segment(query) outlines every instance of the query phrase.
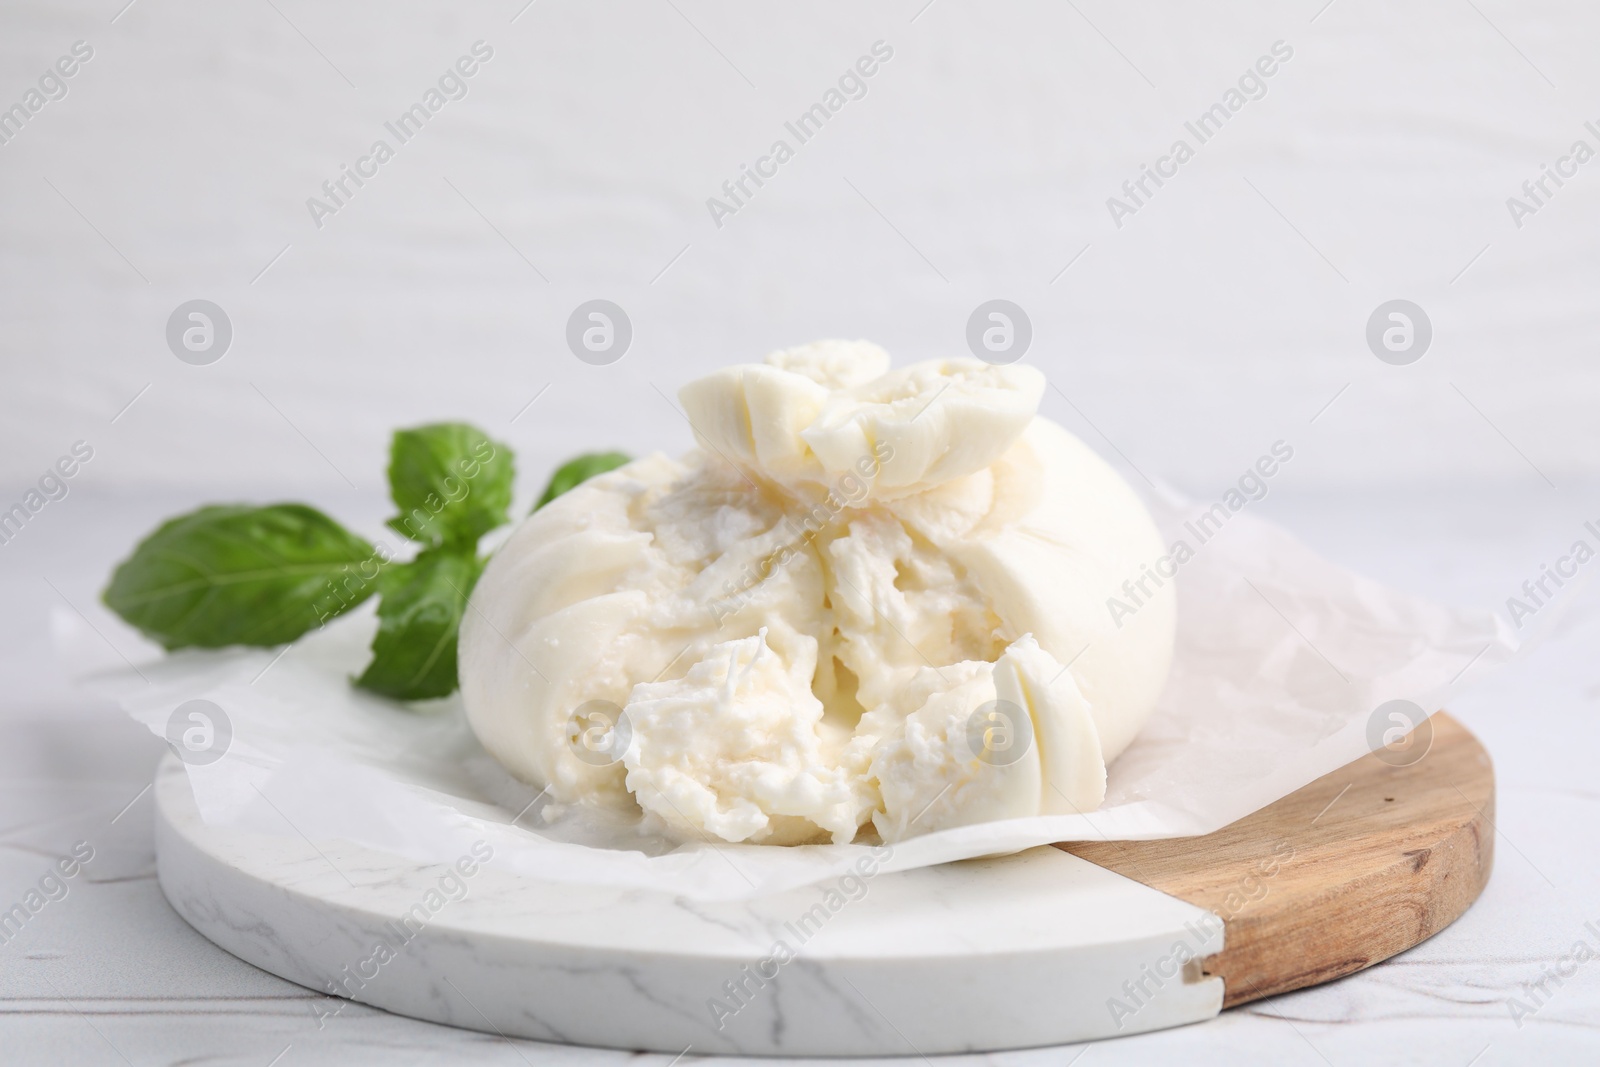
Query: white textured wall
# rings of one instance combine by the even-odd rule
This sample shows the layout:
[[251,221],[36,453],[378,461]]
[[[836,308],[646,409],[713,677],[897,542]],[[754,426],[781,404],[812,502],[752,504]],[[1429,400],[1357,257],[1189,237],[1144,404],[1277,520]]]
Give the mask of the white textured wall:
[[[435,417],[468,417],[515,444],[530,471],[581,447],[684,448],[689,431],[658,394],[707,369],[817,336],[869,336],[903,359],[963,353],[966,316],[981,299],[1008,297],[1032,314],[1035,363],[1079,410],[1052,389],[1043,407],[1109,453],[1085,416],[1141,469],[1199,491],[1231,479],[1278,437],[1296,443],[1295,486],[1486,480],[1567,484],[1600,471],[1596,347],[1600,160],[1589,164],[1519,231],[1504,202],[1524,182],[1600,118],[1599,11],[1576,0],[1288,3],[1046,3],[744,4],[696,0],[554,1],[461,4],[137,1],[99,0],[0,8],[0,107],[15,102],[74,40],[89,41],[95,56],[0,152],[0,484],[22,485],[81,437],[97,448],[85,482],[300,488],[377,487],[389,428]],[[464,98],[447,106],[319,232],[304,203],[479,38],[495,49]],[[894,58],[744,209],[718,230],[704,202],[880,39]],[[1104,202],[1279,39],[1295,53],[1252,101],[1119,231]],[[633,349],[612,367],[582,365],[562,341],[567,313],[594,296],[621,303],[635,324]],[[1368,312],[1394,296],[1420,302],[1435,323],[1433,349],[1412,367],[1380,364],[1363,343]],[[165,319],[182,300],[217,301],[234,322],[233,349],[213,366],[187,366],[166,350]],[[551,389],[512,426],[511,417],[548,382]]]

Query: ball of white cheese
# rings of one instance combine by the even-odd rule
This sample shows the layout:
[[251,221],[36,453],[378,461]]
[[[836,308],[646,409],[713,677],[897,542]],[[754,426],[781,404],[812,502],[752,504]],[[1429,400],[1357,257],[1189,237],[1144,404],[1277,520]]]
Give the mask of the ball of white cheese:
[[869,824],[885,841],[989,819],[1091,810],[1104,800],[1106,765],[1128,745],[1152,709],[1169,671],[1175,622],[1172,586],[1146,584],[1133,615],[1108,609],[1164,550],[1147,511],[1125,482],[1082,442],[1036,412],[1045,381],[1033,368],[938,360],[889,371],[887,354],[867,343],[820,342],[722,371],[684,387],[680,395],[701,448],[676,461],[657,453],[584,483],[526,519],[494,556],[477,585],[460,631],[460,682],[472,729],[507,769],[564,801],[639,808],[678,838],[773,843],[851,840]]

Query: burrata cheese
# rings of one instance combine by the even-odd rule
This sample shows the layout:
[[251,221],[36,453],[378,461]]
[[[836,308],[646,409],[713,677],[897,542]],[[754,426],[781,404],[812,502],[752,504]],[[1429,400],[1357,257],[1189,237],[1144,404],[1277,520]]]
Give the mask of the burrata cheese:
[[459,636],[461,688],[471,726],[488,751],[515,774],[562,801],[642,810],[655,826],[685,840],[767,843],[847,842],[866,831],[888,841],[992,819],[1093,810],[1105,799],[1106,770],[1148,717],[1168,674],[1175,630],[1172,586],[1156,587],[1135,613],[1114,620],[1106,603],[1164,551],[1147,509],[1118,474],[1074,436],[1036,412],[1046,383],[1038,370],[965,359],[930,361],[892,370],[884,350],[864,342],[819,342],[721,371],[687,385],[679,394],[700,447],[678,460],[657,453],[585,482],[527,518],[494,556],[475,588]]

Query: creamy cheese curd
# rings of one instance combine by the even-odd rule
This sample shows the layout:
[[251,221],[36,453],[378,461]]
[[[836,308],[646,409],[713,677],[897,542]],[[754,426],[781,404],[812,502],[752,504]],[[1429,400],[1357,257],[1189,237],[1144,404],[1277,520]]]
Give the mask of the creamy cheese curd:
[[1163,551],[1155,526],[1135,494],[1105,462],[1060,426],[1036,414],[1045,384],[1039,371],[966,359],[930,361],[890,371],[887,353],[866,342],[823,342],[774,353],[762,364],[733,366],[689,384],[679,394],[701,446],[677,461],[657,453],[586,482],[526,519],[486,567],[461,626],[459,675],[470,724],[486,748],[514,773],[564,801],[640,808],[656,825],[685,840],[767,843],[848,842],[869,828],[886,841],[992,819],[1093,810],[1105,799],[1106,765],[1128,745],[1152,709],[1171,664],[1175,608],[1170,584],[1117,626],[1105,602]]

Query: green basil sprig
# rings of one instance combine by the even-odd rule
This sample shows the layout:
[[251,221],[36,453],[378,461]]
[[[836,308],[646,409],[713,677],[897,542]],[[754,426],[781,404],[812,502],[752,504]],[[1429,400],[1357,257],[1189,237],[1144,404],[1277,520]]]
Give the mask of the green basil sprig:
[[[422,547],[413,561],[397,562],[390,551],[355,535],[318,510],[301,504],[207,506],[164,522],[114,572],[102,600],[123,619],[166,648],[281,645],[379,595],[379,628],[373,642],[373,660],[354,683],[370,691],[404,701],[447,696],[457,688],[457,635],[470,593],[485,565],[476,548],[483,534],[509,521],[514,472],[512,451],[466,423],[438,423],[395,432],[388,475],[397,514],[386,525]],[[579,456],[558,468],[540,499],[539,508],[583,481],[629,461],[620,452]]]

